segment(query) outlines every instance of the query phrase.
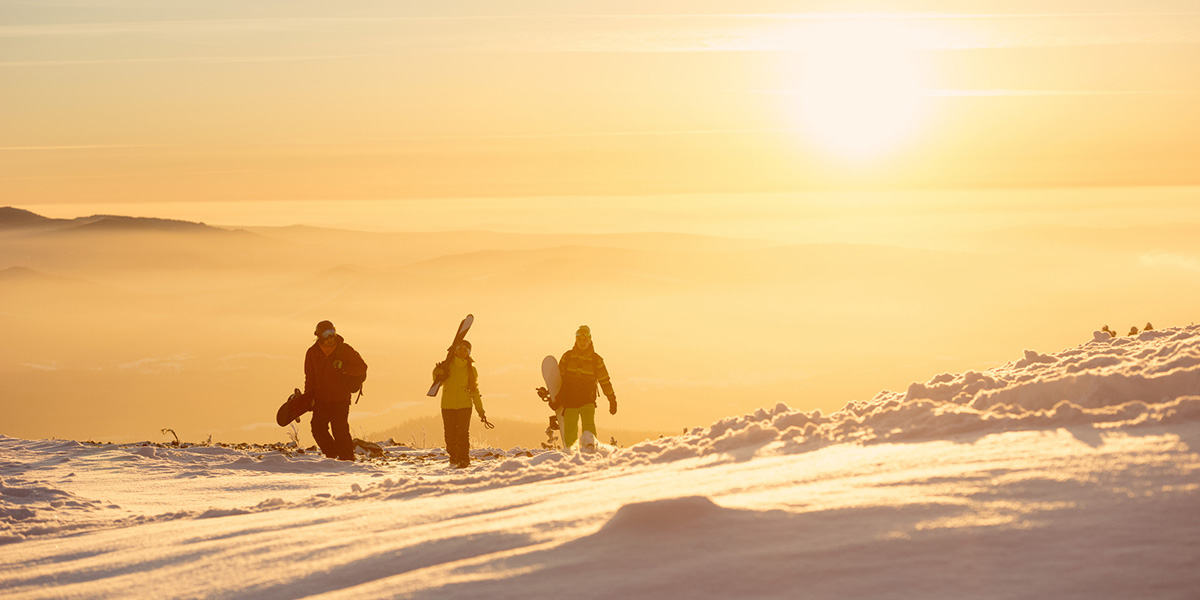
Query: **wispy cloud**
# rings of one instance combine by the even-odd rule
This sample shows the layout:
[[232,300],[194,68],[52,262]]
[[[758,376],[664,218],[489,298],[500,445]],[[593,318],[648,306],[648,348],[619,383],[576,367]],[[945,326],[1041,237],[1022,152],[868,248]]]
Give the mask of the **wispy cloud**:
[[1149,254],[1141,256],[1141,263],[1145,266],[1153,268],[1158,267],[1178,268],[1193,271],[1200,271],[1200,258],[1168,253],[1163,253],[1159,254]]
[[377,57],[381,55],[357,54],[346,55],[306,55],[252,56],[195,56],[87,59],[15,61],[0,62],[0,68],[72,66],[112,65],[119,64],[151,64],[174,63],[213,64],[270,63],[343,60]]
[[852,13],[496,16],[437,17],[261,18],[0,26],[0,38],[90,37],[139,35],[210,36],[258,38],[264,34],[296,36],[298,40],[327,39],[332,36],[355,45],[384,46],[393,50],[517,52],[655,52],[792,50],[803,47],[812,32],[833,23],[850,21],[886,23],[920,31],[919,43],[930,49],[951,48],[1109,44],[1200,43],[1200,12],[1063,13],[1062,12],[1010,14]]
[[8,146],[0,147],[0,151],[65,151],[88,150],[126,149],[131,148],[165,148],[171,146],[159,144],[93,144],[91,145],[57,145],[35,146]]
[[182,371],[185,362],[193,359],[193,356],[185,354],[177,354],[168,357],[158,358],[146,358],[130,362],[120,364],[116,367],[120,371],[133,371],[143,374],[150,374],[166,372],[178,372]]
[[367,19],[310,19],[288,18],[260,18],[256,19],[209,19],[76,23],[0,26],[0,38],[35,37],[63,37],[174,33],[179,34],[224,34],[240,32],[253,33],[268,31],[287,31],[326,26],[335,23],[362,21]]
[[1200,90],[1050,90],[1046,89],[1032,90],[1000,89],[939,89],[927,91],[927,95],[937,97],[993,97],[1016,96],[1127,96],[1200,95]]

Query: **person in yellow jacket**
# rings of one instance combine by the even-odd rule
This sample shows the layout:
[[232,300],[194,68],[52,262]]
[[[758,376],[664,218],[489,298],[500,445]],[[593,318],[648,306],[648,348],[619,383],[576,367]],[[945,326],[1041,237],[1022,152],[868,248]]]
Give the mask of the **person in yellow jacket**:
[[595,414],[597,407],[597,384],[608,399],[610,414],[615,415],[617,410],[616,396],[604,360],[595,352],[589,326],[583,325],[577,331],[574,347],[563,354],[558,364],[562,386],[555,400],[562,410],[561,430],[564,447],[569,448],[577,439],[580,420],[584,431],[596,436]]
[[437,364],[433,371],[434,381],[444,373],[446,377],[441,388],[441,409],[444,427],[446,451],[449,455],[449,463],[456,468],[464,468],[470,465],[469,442],[469,431],[472,412],[472,406],[478,411],[482,423],[488,425],[478,386],[478,374],[471,356],[471,343],[463,339],[455,348],[453,356]]

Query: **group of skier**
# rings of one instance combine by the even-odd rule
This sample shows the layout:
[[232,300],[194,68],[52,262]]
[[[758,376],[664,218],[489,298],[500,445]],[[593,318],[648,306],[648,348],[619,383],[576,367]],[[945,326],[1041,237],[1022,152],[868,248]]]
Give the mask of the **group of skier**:
[[[354,460],[354,443],[349,431],[348,418],[352,395],[360,390],[368,368],[361,355],[338,334],[332,322],[323,319],[313,332],[318,338],[306,353],[304,397],[312,401],[312,436],[325,456],[342,460]],[[595,418],[599,388],[608,400],[610,414],[616,415],[617,402],[610,378],[602,357],[595,352],[589,326],[578,327],[573,347],[564,353],[558,363],[562,385],[550,408],[556,410],[564,447],[569,448],[578,440],[580,421],[584,432],[597,436]],[[478,383],[478,372],[471,357],[472,345],[460,335],[444,360],[436,364],[432,374],[435,382],[441,381],[441,408],[446,448],[450,465],[459,468],[470,466],[469,435],[472,411],[477,411],[484,427],[492,427],[486,416]]]

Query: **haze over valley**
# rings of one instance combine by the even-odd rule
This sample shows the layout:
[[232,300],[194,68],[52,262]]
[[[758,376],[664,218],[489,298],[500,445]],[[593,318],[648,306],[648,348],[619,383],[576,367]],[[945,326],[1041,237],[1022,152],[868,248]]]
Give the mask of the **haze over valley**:
[[[371,365],[364,396],[351,412],[351,429],[359,438],[386,432],[438,445],[437,401],[424,396],[432,363],[441,358],[458,321],[469,312],[477,318],[471,333],[488,415],[502,427],[479,435],[479,444],[537,446],[549,412],[536,395],[541,357],[566,351],[578,324],[589,324],[613,375],[621,412],[600,417],[600,435],[627,444],[783,401],[796,408],[827,412],[921,377],[991,365],[1028,347],[1057,348],[1081,342],[1106,323],[1122,334],[1131,326],[1188,324],[1200,283],[1195,213],[1178,205],[1195,192],[1144,194],[1173,220],[1147,218],[1128,228],[1102,225],[1119,207],[1102,204],[1076,213],[1078,225],[1056,222],[1053,212],[1037,224],[1019,228],[981,214],[930,205],[925,212],[946,233],[903,240],[903,226],[878,229],[876,245],[827,227],[822,234],[739,237],[712,224],[659,232],[637,231],[656,222],[631,223],[627,232],[546,234],[529,231],[367,231],[301,225],[244,227],[140,216],[49,218],[14,207],[0,209],[0,310],[15,341],[0,351],[8,435],[120,441],[163,439],[165,427],[190,440],[281,441],[288,433],[271,422],[274,410],[293,387],[303,387],[302,359],[316,321],[328,318]],[[740,204],[733,198],[725,208],[733,215]]]

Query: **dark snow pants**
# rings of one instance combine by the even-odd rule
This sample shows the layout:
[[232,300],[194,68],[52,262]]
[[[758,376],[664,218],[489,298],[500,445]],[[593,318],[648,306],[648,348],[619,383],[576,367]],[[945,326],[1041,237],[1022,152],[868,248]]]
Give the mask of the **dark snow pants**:
[[326,457],[344,460],[354,460],[353,443],[348,424],[348,416],[350,404],[346,403],[318,403],[314,406],[311,427],[313,437],[319,447]]
[[473,411],[472,407],[460,409],[442,409],[445,437],[446,450],[449,456],[449,462],[453,465],[466,465],[470,463],[469,448],[469,428]]

